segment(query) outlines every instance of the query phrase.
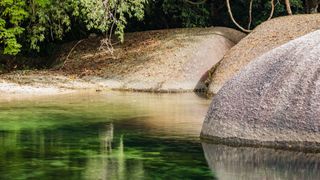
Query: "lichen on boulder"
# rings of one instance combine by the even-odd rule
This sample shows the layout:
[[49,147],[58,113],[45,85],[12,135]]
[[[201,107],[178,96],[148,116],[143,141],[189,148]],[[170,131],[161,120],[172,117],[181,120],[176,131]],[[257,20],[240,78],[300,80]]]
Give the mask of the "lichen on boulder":
[[320,29],[283,45],[267,53],[253,61],[223,86],[222,88],[214,98],[203,125],[201,134],[202,138],[209,139],[218,142],[244,145],[265,146],[294,149],[303,150],[320,150],[320,59]]

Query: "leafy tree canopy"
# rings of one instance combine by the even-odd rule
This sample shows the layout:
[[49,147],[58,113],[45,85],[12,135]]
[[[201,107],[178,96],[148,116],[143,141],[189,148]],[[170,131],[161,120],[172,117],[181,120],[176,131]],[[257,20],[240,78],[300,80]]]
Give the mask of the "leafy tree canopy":
[[[92,32],[103,34],[107,37],[105,44],[110,44],[111,35],[115,35],[122,43],[125,29],[128,31],[138,31],[152,29],[156,29],[186,27],[199,27],[218,26],[237,27],[228,14],[228,9],[226,4],[226,0],[0,0],[0,55],[3,54],[15,55],[19,53],[38,52],[43,50],[42,48],[52,42],[63,40],[65,41],[79,39],[85,37]],[[235,21],[241,26],[247,29],[253,28],[270,17],[270,12],[272,12],[273,17],[287,15],[287,8],[284,1],[289,1],[293,14],[308,12],[306,5],[310,6],[314,0],[229,0]],[[248,13],[251,12],[251,19]]]
[[[145,0],[61,0],[0,0],[0,49],[3,54],[15,55],[22,50],[22,45],[26,49],[39,51],[39,44],[46,40],[48,41],[61,40],[67,32],[69,32],[74,25],[84,25],[85,30],[93,30],[105,33],[116,34],[120,41],[123,41],[124,29],[127,23],[127,18],[136,18],[140,21],[144,15],[144,8]],[[81,29],[81,26],[76,27]]]

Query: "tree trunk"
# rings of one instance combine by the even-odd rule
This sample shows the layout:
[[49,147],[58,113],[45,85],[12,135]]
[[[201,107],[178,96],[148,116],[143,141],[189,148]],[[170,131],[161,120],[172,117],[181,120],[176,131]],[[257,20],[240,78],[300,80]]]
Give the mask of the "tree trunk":
[[288,14],[288,15],[292,15],[292,12],[290,4],[290,0],[285,0],[286,9]]

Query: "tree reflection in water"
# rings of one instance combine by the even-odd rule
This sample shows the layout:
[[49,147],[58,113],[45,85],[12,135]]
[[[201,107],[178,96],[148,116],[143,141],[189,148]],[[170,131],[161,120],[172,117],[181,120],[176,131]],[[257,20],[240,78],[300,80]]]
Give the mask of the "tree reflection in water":
[[[87,166],[84,177],[87,179],[118,179],[122,180],[127,179],[142,179],[144,176],[144,172],[143,165],[142,161],[133,163],[135,164],[130,169],[126,168],[126,159],[124,149],[124,144],[123,140],[125,135],[120,135],[118,143],[114,142],[114,127],[112,123],[106,125],[104,130],[99,132],[100,148],[99,157],[96,157],[88,159]],[[116,143],[118,147],[113,147]]]
[[201,99],[193,95],[188,94],[178,95],[165,95],[122,93],[104,93],[99,94],[83,94],[71,96],[65,95],[57,97],[7,102],[0,102],[0,179],[117,179],[212,179],[213,175],[206,163],[198,136],[209,101]]

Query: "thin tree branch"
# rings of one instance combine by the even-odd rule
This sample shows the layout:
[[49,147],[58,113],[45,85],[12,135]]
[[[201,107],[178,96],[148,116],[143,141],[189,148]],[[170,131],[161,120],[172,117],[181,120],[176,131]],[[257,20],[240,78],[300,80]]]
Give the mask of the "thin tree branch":
[[234,19],[230,4],[230,0],[226,0],[226,2],[228,10],[229,15],[231,19],[236,26],[243,31],[249,33],[253,31],[251,30],[249,30],[244,28],[235,21],[237,20]]
[[203,4],[208,0],[203,0],[195,2],[191,0],[185,0],[185,2],[195,5]]
[[83,41],[85,40],[83,39],[81,40],[79,40],[72,48],[69,52],[64,62],[63,61],[63,65],[59,68],[61,69],[64,68],[65,64],[68,62],[69,58],[69,57],[76,47]]
[[253,0],[250,0],[249,9],[249,18],[248,29],[250,30],[251,29],[252,17],[252,12]]
[[271,11],[268,19],[266,20],[270,20],[273,16],[275,8],[274,1],[275,0],[272,0],[270,1],[271,5]]

